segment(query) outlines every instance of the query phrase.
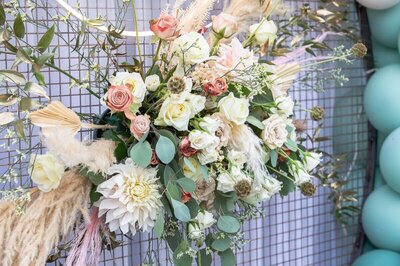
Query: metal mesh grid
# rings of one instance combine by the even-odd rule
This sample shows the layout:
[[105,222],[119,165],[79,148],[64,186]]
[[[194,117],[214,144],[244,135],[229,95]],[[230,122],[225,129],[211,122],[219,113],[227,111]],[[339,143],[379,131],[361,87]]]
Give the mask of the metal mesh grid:
[[[342,228],[334,219],[331,211],[333,206],[328,198],[330,191],[322,187],[314,198],[305,198],[298,193],[292,194],[283,199],[276,197],[265,204],[265,216],[245,224],[243,230],[247,239],[252,239],[242,250],[236,250],[239,265],[349,265],[357,236],[358,220],[353,221],[347,228]],[[292,92],[303,108],[310,109],[316,105],[323,106],[327,113],[321,135],[332,139],[318,145],[318,149],[337,154],[348,154],[346,163],[340,173],[350,180],[348,187],[358,191],[363,197],[365,184],[366,168],[371,162],[371,144],[369,140],[370,130],[362,109],[362,95],[366,80],[364,62],[357,62],[352,65],[344,67],[344,72],[351,80],[341,88],[329,77],[324,83],[325,93],[319,94],[299,83]],[[164,244],[154,240],[151,234],[136,234],[133,238],[117,235],[118,240],[124,240],[123,245],[112,251],[102,252],[100,265],[138,265],[151,258],[156,259],[160,265],[170,265],[167,259],[169,255]],[[49,85],[49,95],[53,99],[58,99],[78,112],[87,113],[101,113],[103,109],[96,98],[91,97],[85,90],[69,89],[69,81],[57,72],[48,69],[42,72]],[[0,132],[0,143],[11,148],[0,147],[0,166],[1,174],[16,160],[17,179],[1,185],[1,189],[5,190],[25,184],[27,172],[27,159],[18,160],[18,150],[25,151],[38,144],[39,137],[37,129],[27,130],[28,142],[19,141],[16,136],[7,136],[7,132]],[[64,39],[55,38],[52,45],[59,47],[59,52],[56,56],[55,64],[77,77],[83,78],[87,70],[79,61],[78,57],[66,43],[73,43],[74,32],[62,23],[57,23]],[[117,1],[97,0],[68,0],[71,7],[78,1],[83,12],[92,18],[101,15],[112,21],[115,17]],[[158,15],[168,2],[164,0],[136,0],[140,30],[148,30],[148,21]],[[149,44],[149,39],[140,39],[141,46],[148,66],[156,47]],[[120,48],[121,52],[126,52],[127,56],[121,56],[120,61],[129,60],[129,55],[136,54],[135,38],[130,38],[127,44]],[[37,9],[34,16],[51,25],[53,13],[65,14],[60,8],[49,14],[43,10]],[[44,30],[38,27],[29,27],[27,31],[27,39],[36,42]],[[360,30],[359,18],[354,5],[349,11],[349,24]],[[293,0],[286,3],[293,7],[298,7],[306,3],[317,6],[318,0]],[[2,55],[0,59],[1,69],[10,68],[13,60],[10,56]],[[343,38],[336,37],[328,40],[329,45],[333,46],[344,42]],[[133,29],[132,17],[129,12],[125,19],[128,31]],[[307,113],[301,110],[296,113],[296,117],[303,119],[307,117]],[[99,54],[97,58],[101,64],[106,63],[104,55]],[[82,131],[81,138],[87,138],[91,131]],[[314,130],[318,124],[309,122],[310,131]],[[309,83],[314,84],[318,81],[318,77],[313,76]],[[52,9],[57,6],[52,3],[48,3]],[[28,69],[18,69],[27,73]],[[150,249],[153,254],[145,254]]]

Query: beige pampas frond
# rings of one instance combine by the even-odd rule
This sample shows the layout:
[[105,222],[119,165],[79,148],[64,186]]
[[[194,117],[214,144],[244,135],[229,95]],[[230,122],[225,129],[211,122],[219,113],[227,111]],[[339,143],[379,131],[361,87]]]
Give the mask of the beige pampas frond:
[[60,101],[54,101],[46,107],[42,109],[29,113],[28,117],[34,125],[41,127],[46,130],[50,128],[62,127],[69,128],[74,135],[82,128],[105,128],[109,126],[107,126],[82,123],[79,117],[75,112],[68,108],[64,106]]
[[247,125],[233,125],[231,129],[231,137],[229,140],[228,146],[235,150],[240,151],[245,153],[247,157],[247,167],[249,171],[253,173],[255,178],[255,182],[257,182],[264,179],[268,174],[267,170],[265,166],[265,161],[266,153],[263,147],[262,141],[254,133]]
[[0,202],[0,266],[18,265],[28,266],[40,266],[45,265],[48,255],[61,238],[66,237],[77,223],[82,215],[88,220],[87,205],[89,201],[89,193],[91,188],[91,184],[89,180],[80,175],[76,171],[72,170],[65,173],[58,188],[50,192],[45,193],[33,188],[31,194],[31,200],[27,205],[23,214],[17,214],[13,203],[6,201]]
[[277,65],[275,74],[277,78],[274,80],[275,84],[281,86],[282,90],[287,91],[292,87],[293,82],[297,77],[301,69],[300,65],[296,63],[289,63],[285,64]]
[[216,0],[195,0],[184,12],[180,20],[180,30],[186,33],[194,31],[197,31],[202,28],[205,22],[209,17],[209,13],[215,4]]
[[42,142],[48,149],[50,153],[57,157],[58,160],[68,167],[74,167],[82,164],[88,167],[90,171],[97,173],[98,172],[105,172],[116,160],[114,155],[115,145],[115,141],[106,140],[102,139],[86,144],[74,138],[74,136],[70,133],[69,129],[63,128],[53,128],[43,133]]

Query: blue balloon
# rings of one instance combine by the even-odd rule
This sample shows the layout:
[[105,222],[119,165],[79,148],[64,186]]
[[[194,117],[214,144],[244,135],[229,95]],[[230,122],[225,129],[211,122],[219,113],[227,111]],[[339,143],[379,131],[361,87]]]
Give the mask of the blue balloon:
[[380,249],[379,251],[379,249],[377,250],[370,251],[364,254],[357,258],[355,262],[351,265],[354,266],[399,266],[400,264],[400,254],[392,251]]
[[383,133],[388,134],[400,126],[400,64],[396,64],[392,65],[386,66],[377,71],[370,79],[364,93],[364,105],[366,114],[373,126]]
[[363,228],[370,242],[378,248],[396,251],[400,251],[400,196],[388,186],[384,185],[372,192],[365,202],[362,214],[362,222]]
[[398,128],[389,135],[385,140],[382,146],[379,159],[380,163],[380,169],[382,173],[384,179],[389,186],[394,190],[400,194],[400,128]]
[[381,172],[380,168],[376,168],[375,170],[374,183],[374,189],[376,189],[386,184],[386,183],[381,173]]
[[392,48],[397,49],[398,43],[398,37],[400,30],[400,4],[398,4],[391,8],[383,10],[377,10],[367,9],[368,16],[371,33],[374,38],[383,45]]
[[379,68],[392,64],[396,64],[396,63],[400,64],[400,55],[397,49],[390,48],[385,46],[381,44],[372,37],[371,39],[372,41],[372,48],[375,65],[375,66]]

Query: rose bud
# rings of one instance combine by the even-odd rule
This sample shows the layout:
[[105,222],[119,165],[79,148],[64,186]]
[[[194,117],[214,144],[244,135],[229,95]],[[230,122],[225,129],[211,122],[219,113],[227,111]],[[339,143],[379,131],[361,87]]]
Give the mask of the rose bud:
[[179,149],[183,156],[188,157],[190,157],[196,154],[197,152],[197,150],[192,147],[189,139],[186,135],[182,140],[179,146]]
[[191,193],[183,191],[182,192],[181,201],[182,203],[186,203],[192,198]]
[[135,116],[131,121],[130,130],[131,132],[137,140],[141,140],[139,139],[150,130],[150,117],[147,115],[137,115],[139,116]]
[[165,40],[170,41],[174,40],[179,34],[178,30],[177,29],[179,22],[179,20],[173,16],[165,12],[163,12],[158,19],[151,20],[150,23],[150,28],[153,33],[161,39]]
[[207,95],[216,96],[218,96],[226,92],[228,88],[228,87],[224,78],[217,78],[212,82],[206,83],[204,86],[204,90]]

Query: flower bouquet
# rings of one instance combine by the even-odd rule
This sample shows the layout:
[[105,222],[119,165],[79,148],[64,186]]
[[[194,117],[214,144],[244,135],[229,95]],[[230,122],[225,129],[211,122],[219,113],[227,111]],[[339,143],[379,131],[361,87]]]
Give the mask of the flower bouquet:
[[[279,1],[253,1],[233,0],[225,4],[221,13],[212,17],[212,24],[205,25],[215,0],[196,0],[184,9],[181,1],[162,12],[159,18],[150,21],[150,28],[154,35],[152,42],[159,44],[150,67],[145,68],[139,45],[138,55],[133,64],[118,64],[116,69],[103,74],[93,65],[96,79],[105,88],[102,94],[96,94],[86,82],[78,82],[69,74],[54,65],[54,52],[46,53],[56,30],[50,27],[34,49],[24,47],[21,40],[24,36],[23,17],[11,3],[1,5],[0,21],[3,26],[1,37],[7,53],[16,55],[19,63],[29,63],[38,82],[28,81],[22,74],[12,70],[2,70],[0,74],[7,82],[25,86],[26,91],[46,98],[45,82],[40,74],[41,67],[50,67],[70,76],[75,85],[88,90],[95,95],[108,111],[93,121],[88,121],[55,99],[35,111],[28,108],[27,120],[42,129],[42,141],[49,151],[43,155],[32,155],[29,173],[37,188],[29,192],[25,200],[19,200],[20,213],[14,213],[15,201],[3,201],[0,224],[15,233],[1,237],[12,242],[12,247],[26,247],[23,257],[16,251],[1,255],[3,261],[9,265],[39,265],[45,261],[60,236],[67,236],[73,227],[77,233],[72,243],[66,265],[96,265],[104,242],[111,244],[114,231],[132,235],[153,230],[156,237],[167,241],[176,265],[191,265],[194,259],[200,265],[210,265],[214,252],[220,256],[223,265],[233,265],[235,260],[234,251],[244,240],[240,231],[243,223],[260,214],[260,204],[279,193],[283,196],[298,189],[306,196],[312,196],[316,190],[312,175],[321,160],[322,153],[310,151],[300,142],[299,137],[305,129],[302,121],[293,119],[295,104],[288,92],[301,70],[306,71],[319,64],[337,61],[351,62],[351,56],[365,54],[364,46],[359,44],[348,50],[337,46],[332,55],[301,59],[306,52],[314,54],[313,50],[326,48],[323,40],[329,35],[345,35],[336,28],[341,19],[337,13],[322,9],[317,12],[302,10],[307,18],[316,17],[325,20],[328,31],[314,39],[300,44],[305,32],[291,40],[291,49],[284,47],[288,30],[272,20],[274,14],[285,14],[285,6]],[[97,140],[85,144],[74,137],[81,128],[96,128]],[[1,125],[15,125],[13,114],[4,112],[0,114]],[[38,231],[27,231],[20,226],[36,215],[40,218],[30,228],[43,228]],[[107,38],[122,38],[124,31],[107,27]],[[325,110],[317,107],[310,111],[313,120],[322,120]],[[10,28],[4,18],[5,11],[16,14],[14,27]],[[101,29],[99,21],[83,20],[91,27]],[[18,235],[27,234],[25,241],[32,239],[29,245],[20,241]],[[7,100],[20,99],[12,93]],[[50,210],[59,214],[55,217],[49,215]],[[12,36],[18,41],[14,44],[10,41]],[[42,231],[51,226],[51,233]],[[39,253],[40,239],[44,244]],[[84,222],[80,224],[80,217],[84,217]]]

